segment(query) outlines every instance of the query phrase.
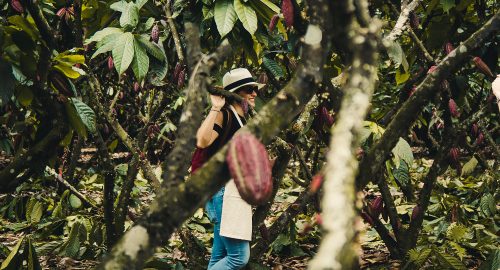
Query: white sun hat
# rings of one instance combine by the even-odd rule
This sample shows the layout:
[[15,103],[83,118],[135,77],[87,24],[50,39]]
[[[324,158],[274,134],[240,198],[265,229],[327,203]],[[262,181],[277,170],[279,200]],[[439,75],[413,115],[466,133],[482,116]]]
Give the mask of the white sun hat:
[[252,85],[257,86],[259,90],[266,85],[262,84],[256,82],[247,68],[237,68],[232,70],[231,70],[226,73],[223,78],[223,87],[225,91],[233,92],[240,88],[244,86]]

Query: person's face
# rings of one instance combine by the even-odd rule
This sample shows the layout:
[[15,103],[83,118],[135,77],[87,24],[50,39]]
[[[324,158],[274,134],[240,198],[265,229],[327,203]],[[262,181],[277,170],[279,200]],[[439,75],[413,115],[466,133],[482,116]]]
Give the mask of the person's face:
[[255,107],[255,97],[257,96],[257,92],[258,90],[257,86],[244,86],[239,89],[238,93],[242,98],[246,99],[248,103],[252,108]]

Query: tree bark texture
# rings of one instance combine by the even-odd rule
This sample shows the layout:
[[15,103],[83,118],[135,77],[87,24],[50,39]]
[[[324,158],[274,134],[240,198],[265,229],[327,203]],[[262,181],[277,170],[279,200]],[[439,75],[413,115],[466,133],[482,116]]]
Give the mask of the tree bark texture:
[[355,153],[360,144],[360,133],[363,128],[362,124],[368,111],[375,86],[377,74],[377,41],[381,38],[376,34],[380,31],[381,23],[375,20],[367,19],[366,27],[362,27],[354,21],[355,13],[365,14],[367,12],[365,4],[359,2],[355,10],[352,1],[343,1],[344,13],[350,14],[351,19],[346,21],[348,29],[351,34],[350,45],[353,54],[352,65],[348,82],[345,88],[341,108],[336,122],[332,129],[332,133],[325,171],[325,181],[323,185],[324,193],[322,203],[322,215],[324,232],[318,252],[309,264],[309,269],[352,269],[358,253],[354,239],[356,235],[355,226],[355,221],[357,217],[356,200],[355,179],[358,167],[358,163]]

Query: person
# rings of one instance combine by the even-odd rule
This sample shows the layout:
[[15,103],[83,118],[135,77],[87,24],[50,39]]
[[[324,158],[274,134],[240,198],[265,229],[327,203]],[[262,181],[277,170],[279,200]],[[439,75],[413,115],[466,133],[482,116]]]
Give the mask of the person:
[[[208,266],[208,270],[224,270],[241,269],[248,263],[250,252],[250,243],[252,232],[252,208],[240,196],[232,179],[212,197],[204,206],[209,218],[214,224],[214,237],[211,257]],[[197,132],[197,148],[206,149],[209,157],[216,153],[225,143],[229,141],[235,132],[245,124],[245,103],[251,107],[255,107],[255,98],[259,89],[265,85],[256,82],[249,71],[244,68],[236,68],[226,73],[223,77],[223,86],[224,90],[238,94],[242,97],[244,103],[234,102],[226,104],[224,97],[211,95],[212,106],[209,113]]]

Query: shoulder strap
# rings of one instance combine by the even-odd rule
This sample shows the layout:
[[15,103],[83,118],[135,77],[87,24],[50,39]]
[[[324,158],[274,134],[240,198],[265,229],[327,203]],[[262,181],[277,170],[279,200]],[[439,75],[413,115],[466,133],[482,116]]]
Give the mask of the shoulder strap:
[[240,126],[241,127],[243,127],[243,124],[238,114],[235,109],[231,104],[230,107],[230,108],[236,118],[237,119]]
[[226,109],[222,111],[223,113],[223,128],[222,126],[223,132],[219,141],[219,143],[218,147],[220,147],[224,144],[226,139],[228,138],[231,128],[232,122],[232,118],[228,110]]

